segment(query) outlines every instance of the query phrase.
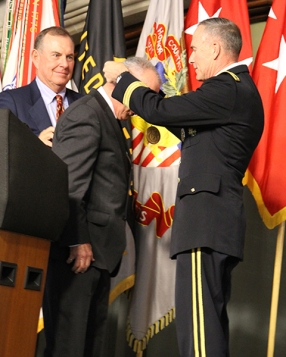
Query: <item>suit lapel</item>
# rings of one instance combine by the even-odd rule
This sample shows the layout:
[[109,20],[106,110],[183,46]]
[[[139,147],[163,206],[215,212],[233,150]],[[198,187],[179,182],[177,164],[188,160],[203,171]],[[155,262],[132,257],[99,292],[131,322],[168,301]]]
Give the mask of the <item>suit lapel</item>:
[[52,125],[46,108],[43,100],[41,96],[40,91],[37,85],[35,79],[30,85],[31,98],[32,104],[33,104],[29,110],[30,120],[38,127],[40,132],[48,127]]

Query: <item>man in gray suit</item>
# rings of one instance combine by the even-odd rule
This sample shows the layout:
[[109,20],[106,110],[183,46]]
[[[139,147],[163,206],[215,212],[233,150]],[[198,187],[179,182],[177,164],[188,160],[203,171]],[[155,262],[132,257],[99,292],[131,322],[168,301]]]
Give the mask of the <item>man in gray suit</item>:
[[[110,285],[110,276],[116,275],[126,244],[125,229],[131,202],[129,198],[131,175],[131,154],[122,130],[121,120],[128,120],[132,112],[127,107],[111,97],[115,84],[107,83],[98,90],[92,89],[90,93],[72,104],[62,115],[57,125],[53,141],[53,151],[68,165],[69,179],[70,217],[64,233],[59,241],[52,245],[47,276],[43,307],[47,346],[45,352],[45,357],[102,357],[101,351],[107,314]],[[139,58],[125,61],[131,72],[156,91],[160,90],[160,76],[150,62]]]
[[13,114],[29,126],[33,133],[38,136],[41,141],[51,148],[52,141],[56,124],[56,101],[55,96],[58,94],[62,96],[64,108],[66,108],[74,101],[82,96],[82,95],[65,87],[73,75],[74,61],[74,43],[72,38],[68,32],[63,28],[57,26],[53,26],[43,30],[37,35],[32,53],[32,59],[33,63],[36,68],[36,78],[29,84],[25,86],[10,90],[5,90],[0,93],[0,108],[9,108]]
[[181,96],[164,98],[142,85],[129,73],[124,65],[111,62],[105,64],[104,70],[107,81],[118,82],[112,95],[150,123],[167,127],[181,138],[183,143],[171,243],[171,258],[177,259],[176,284],[176,324],[179,348],[181,357],[207,356],[218,357],[229,357],[227,304],[230,297],[231,271],[243,257],[243,252],[245,229],[245,218],[242,180],[254,150],[260,139],[263,129],[264,114],[261,99],[246,65],[237,62],[242,45],[241,32],[234,23],[224,18],[213,18],[200,22],[193,36],[191,47],[193,51],[189,60],[194,66],[197,80],[204,81],[200,88]]

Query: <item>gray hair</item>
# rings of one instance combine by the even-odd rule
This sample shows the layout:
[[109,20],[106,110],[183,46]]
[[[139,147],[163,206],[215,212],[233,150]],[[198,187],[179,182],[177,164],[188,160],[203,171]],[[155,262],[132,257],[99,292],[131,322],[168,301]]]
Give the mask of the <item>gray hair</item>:
[[66,37],[70,38],[74,45],[74,41],[73,39],[67,30],[59,26],[51,26],[53,27],[46,28],[39,33],[36,38],[35,41],[34,45],[34,49],[39,50],[41,47],[43,42],[43,38],[48,34],[52,36],[59,36]]
[[154,72],[160,85],[162,84],[162,81],[160,76],[155,66],[148,60],[142,57],[130,57],[125,60],[124,63],[125,66],[132,71],[133,70],[134,70],[138,73],[143,74],[144,70],[148,69]]
[[225,18],[221,18],[211,18],[201,21],[198,26],[204,25],[204,31],[213,36],[216,36],[222,40],[223,48],[234,56],[238,58],[242,47],[242,38],[240,30],[238,26],[233,22]]

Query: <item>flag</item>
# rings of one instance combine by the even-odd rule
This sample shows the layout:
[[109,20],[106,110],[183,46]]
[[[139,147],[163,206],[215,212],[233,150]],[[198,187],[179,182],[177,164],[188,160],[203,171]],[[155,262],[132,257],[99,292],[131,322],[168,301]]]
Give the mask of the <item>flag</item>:
[[126,58],[126,51],[123,20],[121,2],[120,0],[90,0],[83,32],[81,36],[79,52],[75,67],[74,81],[80,93],[85,94],[89,93],[91,88],[97,88],[105,83],[105,79],[102,70],[105,62],[109,60],[122,61]]
[[[165,128],[151,125],[136,115],[132,119],[132,134],[134,185],[135,191],[137,220],[135,230],[136,258],[136,278],[132,293],[128,318],[127,338],[134,351],[138,353],[144,350],[152,337],[175,319],[175,300],[174,296],[175,282],[175,261],[170,259],[170,242],[174,211],[175,198],[178,179],[178,170],[181,153],[181,141]],[[155,65],[163,81],[162,89],[167,96],[179,95],[186,90],[187,75],[186,52],[184,45],[184,13],[183,0],[152,0],[149,6],[135,56],[147,58]]]
[[[186,46],[189,58],[191,54],[190,44],[191,44],[193,34],[199,22],[209,18],[222,17],[227,18],[235,23],[240,29],[242,36],[243,44],[239,59],[241,61],[249,66],[250,73],[252,70],[252,47],[249,16],[247,0],[232,1],[226,0],[191,0],[191,2],[185,20],[185,36]],[[193,91],[200,86],[201,82],[197,81],[195,77],[195,72],[193,66],[189,63],[189,71],[190,85]]]
[[[92,88],[98,88],[105,83],[104,75],[102,70],[105,62],[109,60],[120,61],[124,61],[126,57],[126,51],[121,0],[90,0],[83,31],[81,38],[80,47],[76,62],[73,80],[79,91],[83,94],[88,94]],[[120,268],[116,277],[111,279],[111,289],[109,299],[110,304],[123,292],[134,286],[135,272],[135,250],[133,233],[128,224],[126,226],[126,238],[127,242],[125,251],[123,255]],[[131,140],[126,127],[129,124],[122,121],[123,132],[127,141]]]
[[286,41],[286,4],[284,0],[274,0],[270,10],[262,38],[257,54],[253,71],[253,78],[257,86],[262,98],[265,116],[265,123],[263,135],[256,149],[249,165],[246,180],[247,184],[255,198],[260,214],[265,224],[269,229],[273,228],[286,220],[286,194],[285,190],[286,184],[286,122],[285,118],[286,86]]
[[6,3],[5,17],[3,29],[1,58],[2,70],[2,86],[3,90],[16,88],[30,83],[35,78],[35,70],[31,58],[31,53],[33,49],[35,39],[38,33],[44,28],[55,25],[60,25],[60,11],[63,1],[53,0],[39,0],[34,2],[21,0],[8,0]]

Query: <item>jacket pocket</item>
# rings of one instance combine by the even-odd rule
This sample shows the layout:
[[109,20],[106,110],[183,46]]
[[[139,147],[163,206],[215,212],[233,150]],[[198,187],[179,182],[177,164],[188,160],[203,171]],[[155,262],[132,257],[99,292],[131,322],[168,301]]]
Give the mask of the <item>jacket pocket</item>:
[[185,177],[181,179],[178,185],[177,196],[181,198],[186,195],[194,195],[201,192],[209,192],[215,194],[219,192],[220,188],[221,179],[220,175],[217,175],[209,173],[205,173],[202,175],[190,175]]
[[87,212],[87,220],[92,223],[103,226],[105,226],[108,224],[110,216],[109,214],[104,212],[94,210],[90,210],[88,211]]

